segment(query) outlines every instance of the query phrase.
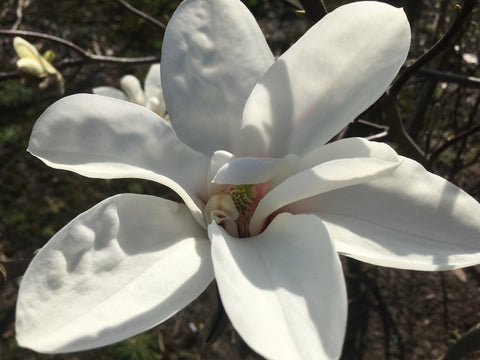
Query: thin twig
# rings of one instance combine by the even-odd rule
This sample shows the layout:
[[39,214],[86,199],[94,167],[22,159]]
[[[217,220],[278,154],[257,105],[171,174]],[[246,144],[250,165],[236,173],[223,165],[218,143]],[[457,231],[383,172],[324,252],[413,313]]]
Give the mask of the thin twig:
[[390,340],[390,327],[393,332],[391,335],[395,340],[394,342],[398,349],[399,353],[399,359],[405,359],[405,354],[404,347],[402,338],[397,328],[395,321],[388,308],[382,296],[379,288],[377,283],[375,279],[367,277],[365,281],[371,294],[372,294],[377,302],[377,307],[382,319],[382,325],[384,330],[385,338],[385,355],[387,359],[390,357],[389,346]]
[[433,158],[437,157],[438,155],[452,145],[461,140],[480,130],[480,123],[458,134],[454,137],[448,140],[432,153],[430,157]]
[[381,139],[387,137],[389,133],[388,132],[387,130],[386,130],[379,133],[369,136],[365,137],[366,140],[370,140],[371,141]]
[[16,13],[17,19],[11,29],[14,30],[18,29],[21,23],[23,15],[23,7],[25,6],[24,1],[25,0],[19,0],[17,6]]
[[[60,69],[80,65],[87,62],[99,62],[117,64],[126,64],[135,65],[156,63],[160,62],[161,56],[156,56],[136,57],[132,58],[128,57],[120,57],[97,55],[91,53],[83,49],[74,43],[56,36],[31,31],[15,30],[4,30],[0,29],[0,34],[11,36],[28,36],[45,39],[53,42],[58,43],[71,49],[81,56],[80,58],[72,59],[66,59],[54,63],[55,68]],[[0,81],[18,78],[22,77],[18,71],[12,71],[10,72],[0,72]]]
[[390,125],[390,132],[396,142],[397,142],[401,149],[402,154],[419,162],[425,166],[427,163],[427,159],[425,154],[423,151],[408,134],[399,115],[397,105],[396,98],[389,93],[386,93],[381,99],[382,108],[386,118]]
[[439,41],[432,46],[429,50],[408,66],[405,69],[395,81],[389,91],[392,96],[396,96],[400,90],[410,77],[422,67],[442,51],[443,51],[460,30],[463,24],[472,11],[477,1],[475,0],[465,0],[464,4],[454,21]]
[[38,32],[22,30],[4,30],[0,29],[0,34],[10,36],[29,36],[37,38],[41,38],[49,40],[63,45],[68,47],[76,52],[83,57],[87,57],[89,54],[83,49],[74,43],[56,36]]
[[37,32],[20,30],[0,30],[0,34],[11,36],[29,36],[37,38],[42,38],[54,42],[58,43],[69,48],[73,50],[83,58],[89,61],[92,61],[108,63],[123,63],[128,64],[151,63],[160,61],[160,57],[158,56],[137,57],[137,58],[120,57],[97,55],[91,53],[85,50],[74,43],[56,36],[46,34]]
[[435,79],[435,80],[458,84],[464,86],[474,88],[480,88],[480,78],[470,76],[466,76],[453,73],[449,72],[445,72],[437,70],[425,68],[418,71],[418,75],[426,77]]
[[305,11],[307,18],[313,23],[315,23],[325,16],[327,14],[327,10],[323,0],[299,0],[303,7]]
[[166,26],[151,16],[134,7],[125,1],[123,0],[114,0],[118,3],[133,13],[146,20],[150,22],[156,26],[164,30],[165,30]]
[[[444,143],[438,148],[434,151],[428,156],[430,162],[437,157],[444,151],[451,146],[460,141],[466,138],[472,134],[480,130],[480,123],[479,123],[459,133],[455,136]],[[474,121],[475,117],[480,106],[480,94],[477,99],[473,109],[469,117],[469,126]]]

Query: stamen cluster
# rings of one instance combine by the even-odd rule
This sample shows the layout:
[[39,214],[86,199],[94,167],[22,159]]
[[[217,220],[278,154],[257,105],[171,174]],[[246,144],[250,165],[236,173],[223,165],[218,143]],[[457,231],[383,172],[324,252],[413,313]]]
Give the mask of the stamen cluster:
[[240,185],[229,185],[218,194],[211,197],[207,203],[205,209],[205,215],[208,223],[213,220],[224,227],[231,235],[241,237],[249,237],[250,235],[248,228],[252,216],[260,200],[265,194],[266,184],[242,184]]

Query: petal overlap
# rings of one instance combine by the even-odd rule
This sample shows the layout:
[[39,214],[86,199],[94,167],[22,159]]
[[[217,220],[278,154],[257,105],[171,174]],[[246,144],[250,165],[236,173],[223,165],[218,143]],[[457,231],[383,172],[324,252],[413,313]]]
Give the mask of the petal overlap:
[[323,219],[339,252],[357,259],[377,265],[416,270],[445,270],[477,264],[480,260],[480,215],[478,202],[462,190],[440,177],[428,172],[419,163],[407,158],[402,158],[401,165],[393,171],[373,181],[329,192],[288,206],[285,210],[297,213],[313,212]]
[[236,151],[240,135],[241,118],[245,102],[255,84],[275,60],[258,25],[250,12],[239,0],[186,0],[178,7],[167,27],[163,42],[162,61],[162,86],[165,90],[164,96],[174,129],[180,138],[195,149],[210,155],[217,150]]
[[[284,206],[316,195],[351,186],[352,185],[363,183],[379,178],[392,171],[401,164],[398,156],[392,156],[395,154],[392,149],[387,155],[379,158],[371,157],[342,157],[340,151],[337,155],[339,158],[326,161],[306,170],[301,171],[287,178],[269,192],[260,201],[250,222],[250,234],[256,234],[262,230],[264,223],[268,216]],[[326,150],[322,160],[326,160],[331,153]],[[341,148],[341,146],[335,146],[336,149]],[[386,155],[383,151],[381,155]],[[317,159],[321,158],[320,154]]]
[[69,352],[93,348],[119,341],[151,328],[176,313],[199,295],[213,279],[213,272],[210,256],[210,245],[205,230],[198,225],[185,206],[152,196],[123,194],[105,200],[79,216],[61,230],[44,246],[31,263],[25,275],[20,289],[17,307],[16,324],[17,339],[20,345],[45,353]]
[[233,238],[213,222],[208,229],[212,244],[212,256],[215,273],[221,297],[227,313],[235,328],[246,342],[255,350],[269,359],[337,359],[340,355],[346,323],[347,299],[341,264],[322,221],[315,216],[303,215],[279,214],[264,232],[253,238]]
[[325,143],[382,95],[398,72],[408,53],[410,42],[410,27],[404,12],[381,2],[361,1],[342,6],[327,15],[309,30],[284,54],[275,63],[254,88],[245,106],[242,126],[244,134],[243,139],[242,155],[254,156],[281,157],[291,153],[301,156]]
[[51,167],[73,171],[85,176],[108,179],[119,178],[140,178],[155,181],[168,186],[180,195],[200,223],[204,222],[202,212],[206,194],[206,180],[209,163],[208,157],[190,148],[180,141],[170,127],[157,115],[145,108],[134,104],[107,97],[83,94],[63,98],[48,108],[35,124],[30,140],[28,150]]

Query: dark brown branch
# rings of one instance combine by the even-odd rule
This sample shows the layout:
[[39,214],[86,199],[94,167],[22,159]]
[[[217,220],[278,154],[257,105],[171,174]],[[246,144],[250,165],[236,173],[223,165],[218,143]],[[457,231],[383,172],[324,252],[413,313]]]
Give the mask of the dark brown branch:
[[325,16],[327,14],[327,10],[323,0],[299,0],[303,7],[305,11],[307,18],[313,23],[315,23]]
[[[469,128],[459,133],[455,136],[444,143],[438,148],[429,155],[429,160],[430,162],[449,147],[458,142],[464,140],[469,136],[475,132],[480,130],[480,123],[474,126],[472,126],[476,117],[476,115],[480,106],[480,95],[478,95],[475,104],[469,116],[468,121],[467,127]],[[462,149],[458,156],[459,158],[465,144],[463,144]]]
[[435,79],[435,80],[458,84],[464,86],[475,88],[480,88],[480,78],[469,76],[465,76],[449,72],[438,71],[438,70],[424,68],[418,71],[418,75],[426,77]]
[[10,36],[29,36],[37,38],[41,38],[55,42],[63,45],[68,47],[76,52],[83,57],[88,56],[88,53],[83,49],[71,42],[56,36],[46,34],[37,32],[21,30],[0,30],[0,34]]
[[205,343],[208,344],[214,343],[223,333],[225,331],[226,327],[229,323],[229,319],[227,315],[220,296],[217,285],[215,286],[216,290],[217,300],[217,308],[213,318],[211,321],[205,340]]
[[369,291],[374,297],[377,302],[377,307],[379,312],[381,316],[385,337],[385,356],[388,360],[389,356],[389,340],[390,327],[393,333],[392,334],[397,340],[396,344],[398,348],[400,360],[405,358],[405,352],[402,338],[398,330],[395,322],[393,317],[388,309],[382,296],[376,280],[366,276],[365,281]]
[[443,144],[431,154],[430,158],[432,158],[432,159],[436,157],[445,150],[449,147],[461,140],[480,130],[480,123],[466,130],[461,132],[452,138],[447,141]]
[[447,47],[447,46],[454,38],[461,29],[461,27],[472,11],[477,1],[475,0],[465,0],[464,4],[454,21],[439,41],[432,46],[429,50],[408,66],[405,69],[395,81],[389,91],[392,96],[396,96],[400,90],[410,77],[422,67]]
[[91,53],[83,49],[74,43],[56,36],[31,31],[15,30],[0,30],[0,34],[11,36],[28,36],[38,38],[42,38],[65,46],[73,50],[84,59],[89,61],[109,63],[135,64],[144,63],[152,63],[161,61],[159,56],[151,56],[134,58],[97,55]]
[[425,166],[427,163],[427,159],[425,154],[422,150],[407,133],[398,112],[396,98],[387,92],[381,99],[381,103],[384,114],[390,126],[390,134],[400,147],[401,154],[413,159]]
[[164,30],[165,30],[166,26],[151,16],[134,7],[125,1],[123,0],[114,0],[118,3],[133,13],[142,18],[150,22],[156,26]]

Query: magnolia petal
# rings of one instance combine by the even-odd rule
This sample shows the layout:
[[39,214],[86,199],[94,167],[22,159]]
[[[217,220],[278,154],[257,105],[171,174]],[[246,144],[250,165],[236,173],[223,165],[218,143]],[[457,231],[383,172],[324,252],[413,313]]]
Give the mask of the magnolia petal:
[[398,168],[384,176],[370,182],[322,194],[314,198],[302,201],[288,206],[285,210],[296,213],[314,212],[324,220],[339,252],[354,258],[377,265],[416,270],[445,270],[468,266],[480,263],[480,204],[462,190],[440,177],[426,171],[421,165],[410,159],[402,158],[402,163]]
[[275,176],[278,172],[283,163],[283,159],[260,158],[244,157],[234,158],[219,168],[212,180],[215,184],[230,184],[234,185],[247,184],[258,184],[266,182]]
[[78,351],[107,345],[132,336],[155,326],[176,313],[197,297],[214,278],[210,255],[210,245],[206,232],[192,217],[188,209],[184,205],[151,196],[123,194],[105,200],[79,216],[56,234],[37,254],[27,270],[20,286],[16,317],[16,329],[18,344],[39,352],[52,353]]
[[264,232],[252,238],[234,238],[213,222],[208,228],[212,244],[212,258],[217,282],[222,301],[232,324],[249,346],[268,359],[337,359],[340,355],[345,331],[347,308],[347,298],[341,264],[330,241],[329,236],[321,220],[315,216],[279,214]]
[[157,97],[162,94],[161,79],[160,64],[153,64],[150,68],[145,78],[145,93],[147,97]]
[[276,62],[268,71],[253,90],[246,104],[243,119],[244,142],[242,155],[273,157],[282,157],[290,152],[301,156],[327,141],[381,96],[393,79],[404,62],[408,52],[410,41],[410,30],[408,21],[403,11],[381,2],[365,2],[352,3],[338,8],[324,17],[315,25],[284,54]]
[[399,162],[398,154],[388,144],[366,140],[363,138],[355,137],[357,138],[346,138],[326,144],[315,149],[301,158],[301,167],[304,169],[308,169],[325,162],[342,158],[372,158],[381,159],[386,161]]
[[121,100],[128,101],[126,94],[122,91],[116,88],[109,86],[99,86],[101,87],[96,87],[92,89],[92,92],[97,95],[107,96]]
[[150,68],[146,76],[145,81],[145,93],[147,100],[147,108],[148,108],[163,117],[167,114],[167,111],[164,98],[163,93],[161,82],[161,75],[160,64],[153,64]]
[[152,97],[164,100],[163,99],[163,93],[161,81],[161,74],[160,63],[156,64],[153,64],[150,68],[146,76],[145,81],[145,93],[148,98]]
[[207,180],[207,188],[209,197],[220,192],[224,186],[217,184],[213,183],[212,179],[221,167],[236,157],[227,151],[219,150],[215,151],[211,157]]
[[28,150],[51,167],[73,171],[85,176],[108,179],[119,178],[138,178],[156,181],[169,187],[180,195],[201,225],[205,223],[202,212],[206,194],[206,179],[209,163],[208,157],[191,149],[181,142],[170,127],[154,113],[143,107],[127,102],[107,97],[87,94],[78,94],[61,99],[48,108],[35,124],[31,136]]
[[343,158],[325,162],[291,176],[267,193],[260,201],[251,219],[249,228],[251,234],[257,234],[262,228],[267,217],[275,211],[286,205],[312,196],[372,180],[394,170],[400,163],[398,159],[394,160],[388,160],[372,158]]
[[180,138],[193,148],[209,155],[220,149],[234,153],[240,136],[241,118],[245,102],[255,84],[275,60],[254,18],[245,6],[239,0],[188,0],[181,3],[169,23],[164,36],[162,51],[162,79],[165,99],[173,127]]

